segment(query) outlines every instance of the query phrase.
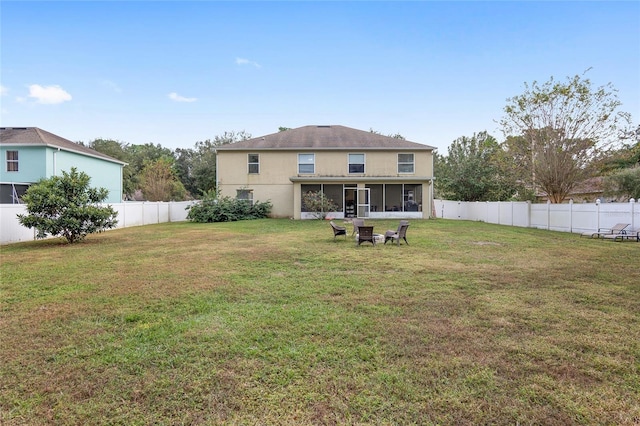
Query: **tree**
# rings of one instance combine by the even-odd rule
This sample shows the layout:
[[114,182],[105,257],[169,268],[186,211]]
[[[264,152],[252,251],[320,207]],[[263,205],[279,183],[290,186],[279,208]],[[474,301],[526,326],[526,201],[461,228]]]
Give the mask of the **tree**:
[[251,135],[243,131],[238,132],[230,131],[214,137],[213,141],[210,139],[196,142],[194,150],[176,150],[177,156],[177,172],[180,179],[188,190],[195,198],[209,191],[216,189],[216,148],[220,146],[244,140],[250,139]]
[[194,164],[197,154],[194,149],[188,148],[177,148],[174,153],[175,158],[174,169],[177,177],[182,183],[185,188],[192,196],[197,195],[199,191],[196,182],[194,175]]
[[622,169],[604,177],[604,194],[614,196],[627,199],[633,198],[636,200],[640,200],[640,166]]
[[123,142],[107,139],[95,139],[87,144],[87,146],[99,152],[112,157],[128,164],[123,167],[123,191],[125,195],[131,197],[137,188],[137,181],[134,172],[133,166],[130,164],[131,160],[131,155],[129,145]]
[[172,168],[173,162],[165,158],[161,158],[146,164],[141,174],[140,187],[145,198],[150,201],[160,201],[183,200],[186,198],[186,190],[183,185],[177,177],[175,172]]
[[435,182],[435,187],[439,197],[455,200],[466,201],[500,201],[509,199],[515,194],[517,186],[512,174],[502,167],[500,160],[501,149],[496,139],[486,132],[481,132],[470,137],[463,136],[455,140],[448,148],[448,155],[445,157],[437,155],[435,163],[437,178]]
[[161,159],[167,160],[173,164],[174,159],[174,155],[171,149],[163,147],[159,144],[146,143],[148,144],[136,145],[130,145],[126,147],[126,150],[129,155],[129,164],[131,168],[131,186],[135,189],[128,195],[133,195],[136,190],[142,189],[142,173],[144,168],[149,164]]
[[18,214],[18,220],[23,226],[36,229],[36,238],[45,238],[48,234],[65,238],[70,244],[83,240],[86,235],[115,227],[117,223],[117,214],[110,205],[106,206],[99,205],[108,197],[108,191],[104,188],[89,188],[90,178],[85,172],[78,172],[76,168],[72,168],[70,172],[63,171],[61,176],[54,176],[50,178],[41,180],[28,188],[23,198],[28,214]]
[[602,170],[605,174],[603,182],[605,195],[629,199],[629,198],[640,199],[640,126],[630,135],[630,139],[635,140],[635,144],[631,145],[626,145],[621,149],[612,154],[603,165]]
[[[390,134],[386,136],[396,139],[402,140],[406,140],[404,136],[399,133],[394,133],[396,134]],[[370,128],[370,133],[381,135],[382,135],[382,133],[373,129],[374,128]]]
[[525,93],[507,99],[508,104],[504,109],[505,115],[500,122],[507,141],[504,148],[508,154],[519,161],[518,167],[525,172],[521,177],[534,191],[541,190],[555,203],[561,203],[575,186],[594,174],[595,159],[616,142],[621,130],[629,123],[629,114],[617,110],[621,104],[611,83],[593,89],[590,80],[577,75],[563,83],[555,82],[553,77],[546,83],[540,84],[534,81],[531,86],[525,83]]

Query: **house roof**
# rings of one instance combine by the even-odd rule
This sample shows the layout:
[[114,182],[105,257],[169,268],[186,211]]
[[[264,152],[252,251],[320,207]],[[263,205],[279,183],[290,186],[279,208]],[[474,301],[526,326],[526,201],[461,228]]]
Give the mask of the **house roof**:
[[245,150],[381,150],[430,151],[435,149],[435,147],[360,130],[338,125],[308,125],[238,142],[217,147],[218,151]]
[[36,127],[18,127],[14,128],[6,127],[0,127],[0,145],[13,146],[43,146],[65,150],[125,165],[126,163],[85,146],[78,144]]

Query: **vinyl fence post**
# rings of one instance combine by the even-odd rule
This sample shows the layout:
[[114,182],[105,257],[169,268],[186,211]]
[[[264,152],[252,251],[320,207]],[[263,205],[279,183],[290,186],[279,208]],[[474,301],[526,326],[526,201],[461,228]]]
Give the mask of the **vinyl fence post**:
[[570,217],[569,228],[569,232],[572,233],[573,231],[573,226],[572,228],[573,220],[573,200],[572,197],[569,201]]
[[600,231],[600,205],[601,201],[600,199],[596,199],[596,230]]
[[515,202],[511,201],[511,226],[514,226],[514,203]]
[[550,214],[551,216],[550,209],[551,204],[550,200],[547,200],[547,230],[550,230]]
[[633,198],[632,197],[629,201],[631,206],[630,210],[631,214],[631,226],[632,230],[637,230],[635,229],[634,216],[635,216],[634,212],[635,208],[635,204],[636,200]]

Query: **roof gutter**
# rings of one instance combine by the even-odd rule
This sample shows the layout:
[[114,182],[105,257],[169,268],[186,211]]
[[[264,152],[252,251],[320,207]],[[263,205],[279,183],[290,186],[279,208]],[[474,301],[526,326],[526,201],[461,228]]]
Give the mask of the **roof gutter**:
[[346,181],[369,182],[405,182],[409,181],[422,182],[435,180],[435,177],[431,176],[386,176],[388,177],[380,176],[371,177],[361,176],[292,176],[288,179],[292,182],[342,182]]

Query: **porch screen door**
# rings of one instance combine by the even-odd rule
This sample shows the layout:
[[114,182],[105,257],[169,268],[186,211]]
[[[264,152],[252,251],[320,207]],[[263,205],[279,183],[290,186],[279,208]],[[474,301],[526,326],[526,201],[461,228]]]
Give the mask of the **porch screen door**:
[[357,188],[357,218],[368,218],[370,211],[370,188]]

